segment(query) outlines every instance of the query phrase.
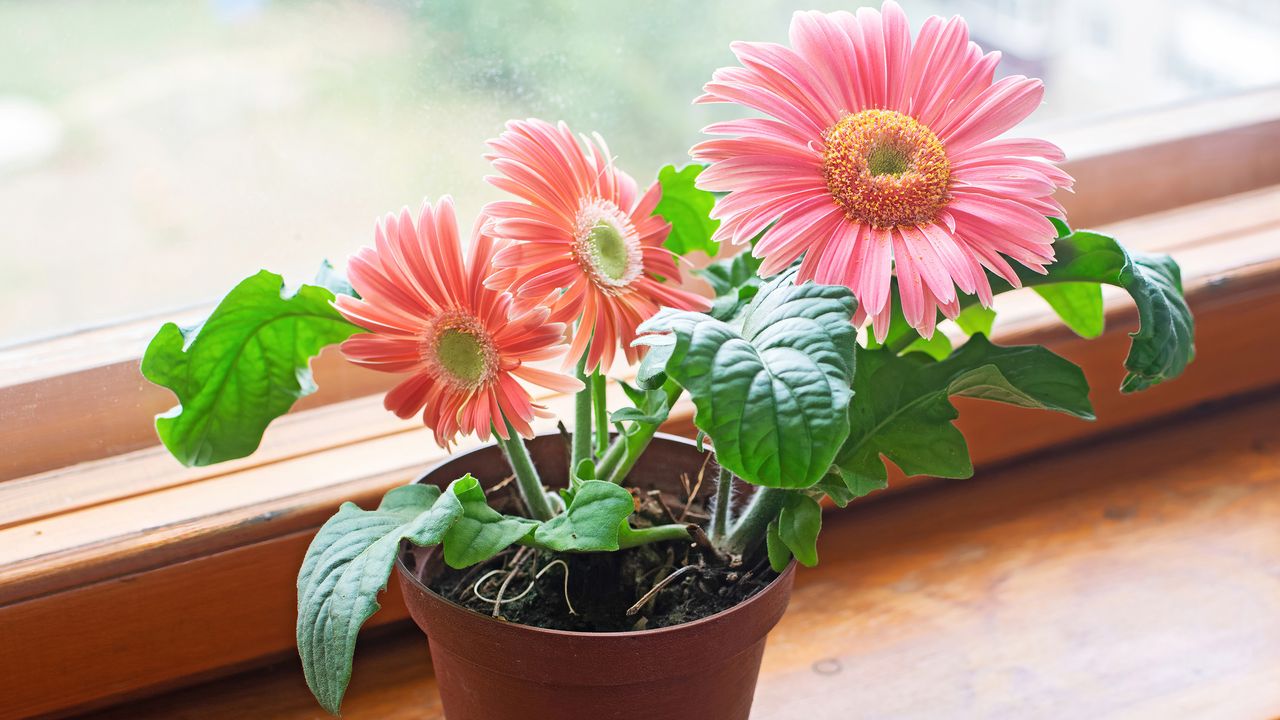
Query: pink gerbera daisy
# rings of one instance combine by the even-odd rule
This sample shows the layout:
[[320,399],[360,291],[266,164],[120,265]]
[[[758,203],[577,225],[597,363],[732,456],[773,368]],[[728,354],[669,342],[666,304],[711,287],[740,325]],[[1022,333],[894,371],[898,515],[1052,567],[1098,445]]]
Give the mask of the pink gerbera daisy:
[[637,326],[663,306],[681,309],[708,309],[707,299],[670,285],[682,279],[672,253],[662,245],[671,227],[661,216],[652,215],[662,192],[656,181],[642,196],[634,179],[616,167],[601,137],[580,143],[566,126],[533,119],[509,122],[503,135],[488,142],[494,152],[486,156],[502,175],[487,177],[488,182],[527,201],[492,202],[485,210],[495,219],[495,234],[514,241],[495,255],[494,263],[501,269],[490,278],[491,286],[510,287],[521,301],[538,301],[552,294],[553,320],[580,322],[565,362],[572,363],[586,355],[587,370],[610,367],[618,346],[633,363],[639,351],[631,345]]
[[859,318],[872,317],[877,337],[883,339],[889,327],[891,277],[895,271],[906,320],[928,337],[933,333],[938,307],[950,318],[958,314],[957,288],[989,306],[993,297],[983,267],[1018,287],[1018,278],[1005,256],[1041,273],[1052,259],[1056,230],[1046,217],[1065,214],[1052,193],[1073,183],[1070,177],[1051,163],[1064,159],[1056,145],[1038,139],[995,139],[1037,108],[1044,94],[1041,81],[1018,76],[992,81],[1000,53],[985,54],[970,40],[964,20],[928,17],[913,46],[906,15],[891,1],[879,12],[864,7],[856,13],[795,13],[790,30],[791,48],[771,43],[734,43],[731,48],[743,66],[717,70],[698,102],[735,102],[770,116],[712,124],[705,132],[732,137],[704,141],[691,150],[693,157],[711,164],[697,179],[701,188],[732,193],[718,203],[714,215],[723,220],[716,237],[743,243],[773,224],[755,247],[764,274],[776,273],[804,254],[798,279],[848,286],[860,301]]
[[407,208],[397,215],[388,215],[375,231],[375,247],[364,247],[348,261],[350,282],[361,297],[339,296],[335,305],[346,318],[371,332],[353,336],[340,346],[346,357],[356,364],[385,372],[412,374],[386,395],[383,405],[404,419],[420,412],[441,446],[447,447],[460,432],[488,440],[491,429],[504,439],[509,439],[508,424],[524,437],[533,437],[530,421],[543,412],[517,378],[557,391],[574,392],[583,387],[575,378],[533,367],[529,363],[558,357],[564,350],[564,324],[549,321],[550,309],[535,304],[513,313],[511,296],[488,288],[484,282],[499,246],[484,230],[488,220],[482,216],[475,226],[469,258],[464,262],[452,199],[445,195],[436,207],[424,202],[416,227]]

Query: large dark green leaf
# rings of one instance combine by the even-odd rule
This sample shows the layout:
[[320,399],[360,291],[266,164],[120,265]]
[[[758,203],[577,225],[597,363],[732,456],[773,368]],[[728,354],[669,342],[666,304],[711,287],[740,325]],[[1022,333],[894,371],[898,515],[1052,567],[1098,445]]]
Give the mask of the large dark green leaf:
[[795,271],[790,269],[764,287],[744,311],[737,326],[695,311],[663,311],[642,325],[639,332],[653,335],[637,341],[671,343],[667,335],[675,337],[665,368],[666,374],[689,392],[696,408],[695,425],[714,441],[718,463],[748,482],[763,486],[801,488],[811,486],[822,478],[848,430],[848,414],[856,332],[850,322],[856,304],[846,287],[793,283]]
[[[936,362],[921,354],[896,355],[885,349],[859,349],[854,385],[856,401],[850,408],[850,434],[837,456],[834,469],[843,482],[846,494],[831,493],[834,499],[843,502],[885,485],[886,471],[881,456],[889,458],[908,475],[929,475],[961,479],[973,473],[964,437],[952,423],[958,414],[948,398],[952,396],[976,397],[1024,407],[1054,410],[1092,420],[1086,378],[1077,366],[1039,346],[996,347],[978,333],[944,362]],[[829,476],[823,483],[835,485],[835,479]]]
[[180,404],[156,419],[157,433],[168,450],[185,465],[206,465],[249,455],[256,449],[269,422],[288,411],[297,399],[316,390],[309,368],[311,358],[327,345],[337,343],[362,330],[344,319],[331,304],[334,294],[324,286],[304,285],[293,294],[284,291],[282,278],[264,270],[236,285],[202,325],[183,329],[172,323],[164,324],[148,346],[142,361],[142,373],[149,381],[173,390]]
[[[1139,329],[1130,335],[1133,339],[1125,364],[1128,373],[1121,386],[1124,392],[1139,391],[1178,376],[1194,358],[1194,320],[1183,296],[1179,266],[1170,256],[1128,251],[1113,238],[1096,232],[1077,230],[1055,241],[1056,258],[1045,276],[1023,268],[1017,272],[1024,285],[1039,286],[1063,283],[1103,283],[1123,288],[1133,297],[1139,313]],[[1066,309],[1064,317],[1073,328],[1084,335],[1101,326],[1092,292],[1086,301],[1083,288],[1077,288],[1066,295],[1050,293],[1051,303],[1058,310]],[[992,277],[992,286],[998,292],[1009,289],[1008,284]]]
[[715,197],[712,193],[697,188],[694,183],[704,166],[690,163],[678,171],[673,165],[664,166],[659,172],[658,179],[662,189],[662,196],[654,212],[672,224],[672,228],[664,243],[665,247],[678,255],[684,255],[692,251],[701,251],[714,258],[719,249],[719,243],[710,240],[719,225],[719,221],[711,218],[709,213],[714,209]]

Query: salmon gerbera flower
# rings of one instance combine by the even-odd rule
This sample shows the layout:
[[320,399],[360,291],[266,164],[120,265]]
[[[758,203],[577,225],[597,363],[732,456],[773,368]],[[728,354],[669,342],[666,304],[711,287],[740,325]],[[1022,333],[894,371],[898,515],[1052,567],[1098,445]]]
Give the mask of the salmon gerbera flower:
[[371,332],[352,336],[341,345],[342,352],[353,363],[379,371],[412,374],[386,394],[384,406],[404,419],[420,412],[441,446],[448,447],[460,432],[488,440],[491,428],[501,438],[510,439],[507,424],[523,437],[533,437],[530,421],[545,412],[516,379],[561,392],[574,392],[583,388],[577,379],[534,367],[528,363],[560,357],[564,350],[565,325],[549,320],[550,309],[536,303],[514,311],[511,295],[484,286],[500,246],[484,229],[489,223],[484,215],[475,223],[469,257],[464,262],[452,198],[444,196],[434,208],[429,202],[423,204],[416,225],[407,208],[386,218],[375,230],[375,246],[363,248],[348,261],[349,280],[361,297],[338,296],[335,306],[347,319]]
[[499,270],[489,279],[492,286],[508,288],[523,302],[552,298],[553,320],[580,323],[565,361],[570,364],[585,356],[587,371],[611,367],[617,347],[621,347],[628,361],[636,362],[639,350],[631,346],[638,325],[664,307],[705,310],[711,305],[705,298],[673,286],[683,278],[672,253],[663,246],[671,225],[653,212],[662,194],[657,181],[641,195],[633,178],[616,167],[602,138],[577,140],[566,125],[532,119],[508,122],[506,131],[489,143],[493,152],[486,156],[501,175],[486,178],[490,183],[527,201],[493,202],[485,209],[495,220],[494,234],[513,241],[493,259]]
[[865,7],[856,13],[795,13],[790,29],[790,47],[769,43],[734,43],[731,48],[743,66],[719,69],[696,102],[733,102],[768,115],[712,124],[704,132],[731,137],[703,141],[690,151],[694,158],[711,164],[698,178],[700,188],[731,193],[719,202],[713,215],[723,220],[715,238],[744,243],[768,228],[754,249],[767,276],[803,257],[797,279],[849,286],[859,301],[859,320],[871,316],[877,337],[883,340],[890,322],[891,277],[896,273],[905,319],[925,336],[932,336],[939,307],[948,318],[959,313],[958,291],[977,295],[984,306],[991,305],[992,292],[983,268],[1019,287],[1018,277],[1006,257],[1040,273],[1054,257],[1055,228],[1046,216],[1065,216],[1053,193],[1073,180],[1053,164],[1064,158],[1057,146],[1039,139],[995,139],[1025,118],[1042,102],[1043,84],[1017,75],[992,81],[1000,53],[982,54],[961,18],[928,17],[913,45],[906,16],[894,2],[886,2],[880,12]]

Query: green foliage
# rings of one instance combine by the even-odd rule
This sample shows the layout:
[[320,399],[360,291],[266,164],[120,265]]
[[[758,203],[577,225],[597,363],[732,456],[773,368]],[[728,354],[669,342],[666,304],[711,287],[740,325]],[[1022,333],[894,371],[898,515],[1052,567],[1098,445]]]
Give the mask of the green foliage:
[[792,556],[791,552],[781,537],[779,529],[779,522],[775,519],[768,524],[766,532],[766,549],[771,568],[776,572],[782,573],[789,563]]
[[321,528],[308,549],[297,581],[298,597],[297,643],[307,683],[323,708],[336,715],[350,678],[352,660],[359,627],[380,608],[376,596],[385,588],[402,538],[409,537],[422,546],[438,543],[463,509],[459,504],[438,502],[440,490],[433,486],[414,485],[392,489],[375,511],[364,511],[352,503],[346,503]]
[[1078,335],[1085,338],[1094,338],[1100,336],[1104,329],[1104,309],[1101,285],[1097,283],[1066,282],[1035,287],[1034,291],[1044,299],[1070,329]]
[[325,287],[304,284],[293,294],[284,291],[282,278],[264,270],[236,285],[202,325],[183,329],[170,322],[161,327],[146,349],[140,370],[149,381],[172,390],[181,404],[156,418],[157,433],[168,450],[185,465],[206,465],[249,455],[256,449],[269,422],[288,411],[296,400],[316,390],[309,368],[310,359],[328,345],[340,342],[362,329],[344,319],[331,305],[335,294]]
[[731,258],[720,260],[699,271],[712,287],[716,296],[709,314],[717,319],[728,321],[734,318],[752,300],[764,283],[758,273],[762,260],[753,256],[749,249],[745,249]]
[[849,427],[848,412],[856,333],[851,324],[855,303],[847,288],[812,284],[794,285],[794,270],[785,272],[762,289],[744,311],[737,326],[701,313],[665,310],[640,326],[640,342],[672,344],[664,335],[675,336],[665,367],[666,374],[689,392],[696,408],[695,424],[714,441],[718,463],[746,481],[767,487],[807,488],[822,479]]
[[530,534],[539,523],[530,519],[503,515],[487,505],[484,492],[478,481],[468,475],[452,484],[446,500],[457,504],[462,509],[442,538],[444,559],[447,564],[455,569],[464,568],[488,559]]
[[[1120,387],[1125,393],[1142,390],[1178,376],[1194,358],[1194,320],[1183,296],[1179,266],[1170,256],[1127,251],[1112,237],[1089,231],[1074,231],[1055,241],[1056,259],[1045,276],[1022,268],[1018,272],[1024,285],[1038,287],[1063,283],[1109,284],[1122,288],[1132,296],[1138,309],[1140,328],[1131,334],[1132,342],[1125,364],[1128,373]],[[1050,291],[1051,302],[1073,329],[1085,334],[1101,327],[1101,319],[1091,293],[1087,300],[1081,288],[1055,294]],[[1007,283],[992,277],[993,290],[1001,291],[1010,289]],[[1068,228],[1059,222],[1060,233]]]
[[806,493],[800,492],[792,492],[787,495],[777,520],[778,537],[802,565],[810,567],[815,566],[818,561],[816,543],[821,527],[822,511],[818,502]]
[[683,255],[700,250],[712,258],[719,252],[719,243],[710,240],[720,222],[709,217],[715,203],[715,197],[712,193],[699,189],[695,185],[696,179],[703,169],[702,165],[690,164],[678,170],[672,165],[666,165],[659,171],[658,180],[662,189],[662,196],[654,212],[672,224],[672,228],[664,243],[665,247],[678,255]]
[[580,482],[576,489],[566,511],[537,527],[533,536],[534,542],[539,546],[558,551],[611,551],[620,549],[619,539],[628,518],[635,510],[634,500],[629,490],[610,482],[595,480]]
[[[992,345],[983,335],[975,335],[945,361],[936,362],[919,353],[900,357],[885,349],[859,349],[854,385],[857,401],[850,406],[850,434],[836,457],[834,470],[845,489],[832,497],[844,502],[885,485],[887,475],[881,454],[894,462],[908,475],[923,474],[960,479],[973,473],[964,437],[952,423],[958,414],[948,397],[955,396],[975,397],[1030,408],[1050,409],[1086,419],[1093,419],[1085,377],[1077,366],[1039,346],[1003,347]],[[823,488],[837,487],[835,478],[828,478]]]

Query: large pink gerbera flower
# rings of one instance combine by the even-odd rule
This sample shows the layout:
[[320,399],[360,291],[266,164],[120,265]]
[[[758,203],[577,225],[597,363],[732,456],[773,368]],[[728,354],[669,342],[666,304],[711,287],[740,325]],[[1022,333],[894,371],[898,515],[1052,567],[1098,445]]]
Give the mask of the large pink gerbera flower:
[[509,122],[505,133],[488,143],[494,151],[487,157],[501,174],[486,180],[528,202],[493,202],[485,209],[495,220],[495,234],[514,241],[495,255],[495,265],[502,269],[489,279],[492,286],[509,287],[523,301],[541,300],[553,293],[553,320],[580,322],[565,362],[574,363],[586,353],[588,370],[609,368],[619,345],[632,363],[639,352],[631,346],[638,325],[663,306],[681,309],[707,309],[708,300],[668,284],[681,281],[681,273],[670,251],[662,246],[671,226],[663,218],[652,214],[660,199],[661,187],[655,182],[642,196],[631,176],[616,168],[600,136],[582,146],[566,126],[533,119]]
[[523,437],[533,437],[530,421],[543,412],[516,378],[557,391],[575,392],[583,385],[571,377],[533,367],[527,363],[558,357],[564,350],[564,324],[548,321],[550,309],[536,304],[513,313],[511,296],[484,286],[498,244],[483,230],[488,220],[482,216],[475,226],[469,259],[464,262],[452,199],[445,195],[434,209],[430,203],[423,204],[416,227],[407,208],[386,218],[375,230],[375,247],[362,249],[348,261],[350,281],[361,297],[338,296],[336,306],[346,318],[371,332],[353,336],[340,346],[346,357],[356,364],[385,372],[412,374],[386,395],[383,405],[404,419],[419,412],[441,446],[448,446],[458,434],[475,434],[487,441],[491,426],[501,438],[508,439],[507,421]]
[[891,275],[896,271],[904,313],[910,325],[931,336],[939,306],[949,318],[958,313],[957,288],[990,306],[992,295],[983,267],[1017,286],[1018,277],[1004,255],[1040,273],[1052,259],[1056,231],[1045,215],[1064,215],[1051,194],[1072,184],[1071,178],[1051,163],[1064,159],[1056,145],[1037,139],[995,139],[1027,116],[1041,103],[1042,82],[1020,76],[992,80],[999,53],[985,54],[970,41],[964,20],[929,17],[913,45],[906,17],[896,3],[886,2],[881,11],[796,13],[790,29],[791,48],[771,43],[736,43],[731,47],[743,66],[719,69],[697,102],[735,102],[770,116],[712,124],[705,132],[733,137],[703,141],[690,151],[695,158],[712,164],[697,180],[701,188],[732,193],[718,203],[714,216],[724,219],[716,236],[742,244],[774,223],[755,248],[765,275],[778,271],[804,254],[799,279],[848,286],[860,300],[860,317],[872,316],[878,338],[888,332]]

